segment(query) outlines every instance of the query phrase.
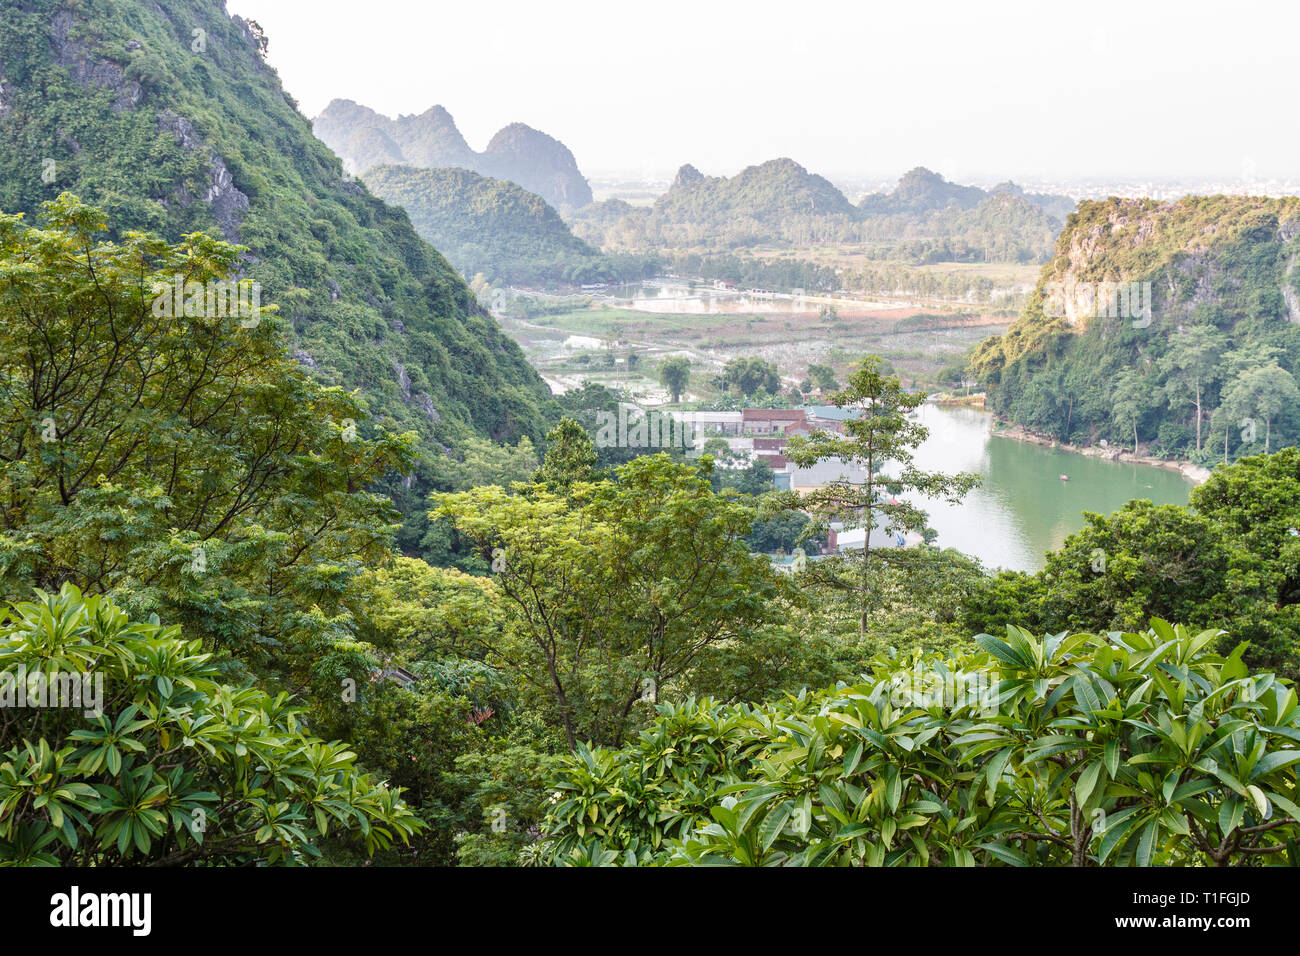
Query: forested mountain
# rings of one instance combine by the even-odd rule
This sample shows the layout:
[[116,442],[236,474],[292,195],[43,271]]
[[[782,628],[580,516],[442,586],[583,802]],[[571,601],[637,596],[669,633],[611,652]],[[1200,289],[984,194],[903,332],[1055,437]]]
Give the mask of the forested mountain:
[[859,208],[864,214],[885,215],[901,213],[925,213],[947,208],[973,209],[992,196],[1005,193],[1023,197],[1049,215],[1062,221],[1073,209],[1075,202],[1067,196],[1044,194],[1028,194],[1014,182],[1007,181],[987,190],[974,186],[964,186],[947,181],[943,176],[924,167],[916,167],[901,177],[893,192],[868,195],[859,204]]
[[750,230],[756,239],[771,235],[780,235],[797,227],[797,223],[813,224],[853,216],[853,208],[838,189],[825,178],[809,172],[793,160],[782,158],[746,168],[733,177],[707,177],[688,164],[681,168],[668,192],[654,204],[652,218],[667,240],[684,243],[699,235]]
[[890,251],[917,262],[960,261],[1043,261],[1049,257],[1064,220],[1075,205],[1069,197],[1027,193],[1010,181],[988,190],[948,182],[939,174],[918,166],[904,176],[892,192],[866,196],[859,205],[862,239],[894,243]]
[[990,384],[990,407],[1010,420],[1064,440],[1091,443],[1102,439],[1208,463],[1280,447],[1300,440],[1300,397],[1294,377],[1300,370],[1300,305],[1295,268],[1300,248],[1300,198],[1190,197],[1171,203],[1146,199],[1085,202],[1070,219],[1024,313],[1006,334],[983,343],[972,366]]
[[682,167],[669,190],[650,208],[638,208],[617,200],[593,204],[570,217],[575,234],[604,249],[676,248],[738,248],[760,244],[797,245],[845,242],[875,243],[879,258],[900,258],[918,262],[957,261],[1041,261],[1050,255],[1054,239],[1073,202],[1066,197],[1030,195],[1009,182],[992,191],[950,183],[937,174],[918,167],[904,176],[892,193],[868,196],[855,208],[832,182],[785,158],[746,168],[734,177],[706,177],[690,165]]
[[146,5],[91,0],[74,6],[52,0],[5,2],[0,51],[0,212],[35,214],[39,203],[69,190],[104,209],[116,230],[148,229],[174,240],[193,230],[209,230],[248,247],[243,273],[261,284],[265,301],[278,303],[297,359],[324,381],[363,390],[379,423],[420,432],[427,442],[453,443],[465,428],[503,440],[540,436],[547,390],[513,341],[501,333],[445,259],[417,235],[403,212],[381,202],[345,175],[337,158],[317,140],[259,51],[260,30],[227,14],[221,0],[164,0]]
[[963,186],[949,182],[941,175],[923,167],[915,167],[902,177],[892,192],[873,194],[865,197],[858,207],[866,213],[881,214],[928,212],[948,207],[972,208],[987,197],[985,191],[975,186]]
[[421,114],[390,118],[352,101],[336,99],[312,122],[315,134],[341,156],[349,170],[360,175],[376,165],[405,165],[422,168],[463,167],[488,177],[508,180],[543,197],[553,207],[566,211],[584,207],[592,202],[591,188],[581,173],[571,152],[561,141],[521,123],[513,123],[496,132],[483,152],[475,152],[463,138],[450,114],[441,106],[435,106]]
[[848,238],[852,233],[856,210],[833,184],[785,157],[747,168],[732,177],[706,177],[690,164],[681,167],[668,191],[647,210],[614,200],[592,205],[571,217],[576,233],[589,241],[610,248],[717,246],[734,247],[770,242],[817,242]]
[[540,197],[509,181],[485,177],[464,168],[419,169],[408,166],[377,166],[365,174],[366,185],[382,199],[406,210],[419,234],[436,246],[466,277],[481,273],[490,282],[536,285],[565,281],[579,284],[608,278],[610,265],[591,246],[574,236],[556,211]]

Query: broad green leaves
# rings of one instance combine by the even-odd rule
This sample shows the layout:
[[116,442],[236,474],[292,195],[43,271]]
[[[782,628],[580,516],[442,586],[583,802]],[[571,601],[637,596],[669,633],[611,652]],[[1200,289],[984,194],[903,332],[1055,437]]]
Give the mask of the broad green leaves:
[[[569,854],[580,841],[595,838],[620,861],[629,849],[641,864],[822,865],[1149,865],[1173,863],[1287,862],[1286,847],[1300,835],[1296,771],[1300,758],[1300,709],[1294,689],[1269,674],[1245,675],[1238,651],[1226,658],[1209,652],[1218,635],[1155,621],[1148,632],[1036,637],[1012,627],[1004,638],[979,635],[980,653],[950,662],[919,656],[909,662],[879,658],[869,681],[763,707],[722,708],[707,702],[659,707],[660,720],[625,751],[584,751],[567,766],[556,787],[565,797],[547,819],[555,859]],[[985,673],[994,693],[934,700],[918,690],[918,674],[953,679],[950,675]],[[610,800],[635,788],[652,790],[671,814],[636,818]],[[698,743],[726,737],[728,759]],[[676,757],[667,773],[663,754]]]
[[424,826],[400,800],[400,793],[361,774],[345,744],[318,740],[303,733],[299,711],[288,706],[287,698],[220,684],[220,672],[195,642],[181,641],[177,628],[131,622],[123,611],[102,597],[85,597],[69,585],[57,595],[38,593],[38,601],[15,606],[0,631],[0,666],[7,677],[21,671],[55,673],[51,663],[76,659],[79,672],[104,679],[103,713],[96,718],[68,708],[0,709],[0,865],[299,862],[318,853],[315,843],[328,834],[348,830],[361,836],[370,852],[404,841]]

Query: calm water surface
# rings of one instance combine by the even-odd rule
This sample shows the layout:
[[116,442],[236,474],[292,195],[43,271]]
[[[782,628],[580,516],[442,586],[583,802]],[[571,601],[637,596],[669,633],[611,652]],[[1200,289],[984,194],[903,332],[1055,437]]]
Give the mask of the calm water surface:
[[[931,525],[939,534],[936,544],[977,556],[986,566],[1031,571],[1044,567],[1044,552],[1060,547],[1067,535],[1083,527],[1083,510],[1105,513],[1118,509],[1131,499],[1144,498],[1159,504],[1186,504],[1193,484],[1176,471],[1152,466],[1106,461],[992,435],[992,415],[979,410],[925,405],[919,411],[919,421],[930,429],[930,437],[916,452],[916,465],[926,470],[971,471],[982,475],[983,483],[957,506],[932,501],[926,503]],[[1068,474],[1070,481],[1061,481],[1059,475]]]

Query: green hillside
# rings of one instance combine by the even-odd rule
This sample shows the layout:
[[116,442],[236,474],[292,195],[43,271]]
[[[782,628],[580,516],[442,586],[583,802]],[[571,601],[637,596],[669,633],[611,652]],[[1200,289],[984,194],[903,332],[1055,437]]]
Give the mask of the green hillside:
[[576,234],[608,251],[659,248],[737,249],[757,245],[805,246],[819,244],[870,243],[873,257],[922,263],[948,261],[1042,261],[1050,256],[1053,242],[1072,203],[1067,197],[1028,194],[1010,182],[991,191],[952,183],[922,167],[905,174],[893,192],[869,196],[855,207],[833,183],[786,158],[746,168],[733,177],[708,177],[689,165],[681,167],[670,189],[647,210],[614,199],[592,205],[570,216]]
[[901,177],[894,190],[888,193],[873,194],[864,198],[858,207],[865,213],[877,214],[910,213],[928,212],[948,207],[973,208],[987,196],[983,190],[973,186],[964,186],[947,181],[942,175],[922,167],[916,167]]
[[609,264],[586,243],[574,236],[556,211],[539,196],[505,180],[489,178],[463,168],[422,169],[392,165],[373,168],[365,176],[366,185],[379,197],[406,210],[419,234],[440,250],[467,278],[482,273],[488,281],[512,284],[539,285],[562,281],[578,284],[609,279]]
[[69,191],[105,210],[115,230],[150,229],[172,239],[203,229],[246,246],[245,276],[262,283],[264,299],[278,304],[291,332],[294,356],[325,382],[362,390],[378,423],[419,432],[427,448],[452,443],[469,430],[498,439],[540,438],[547,390],[516,347],[477,304],[456,271],[414,231],[404,212],[386,205],[344,174],[339,160],[319,141],[259,52],[259,30],[226,12],[221,0],[163,0],[148,4],[5,0],[0,49],[0,211],[33,214],[39,203]]
[[[1300,198],[1189,197],[1174,203],[1121,199],[1083,203],[1069,221],[1023,315],[1004,335],[984,342],[972,365],[990,386],[989,406],[1007,419],[1066,441],[1092,443],[1101,440],[1210,463],[1300,442],[1300,397],[1294,380],[1300,366],[1300,305],[1295,268],[1300,246]],[[1137,283],[1127,312],[1117,293],[1101,292],[1105,283]]]

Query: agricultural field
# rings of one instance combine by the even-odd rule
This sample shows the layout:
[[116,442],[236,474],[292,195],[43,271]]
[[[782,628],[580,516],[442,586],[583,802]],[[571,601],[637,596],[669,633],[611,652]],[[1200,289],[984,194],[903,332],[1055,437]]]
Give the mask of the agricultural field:
[[851,366],[869,353],[886,358],[906,383],[940,388],[939,371],[958,362],[983,339],[1006,331],[1007,316],[955,310],[937,311],[913,306],[839,309],[826,306],[803,312],[718,312],[710,314],[657,313],[613,306],[594,300],[526,318],[504,311],[497,316],[504,331],[513,337],[552,386],[578,387],[583,379],[626,390],[651,403],[666,399],[656,379],[658,363],[671,356],[686,356],[693,363],[688,401],[708,401],[718,396],[708,382],[732,358],[757,356],[778,366],[784,384],[795,385],[807,378],[809,364],[828,364],[841,379]]

